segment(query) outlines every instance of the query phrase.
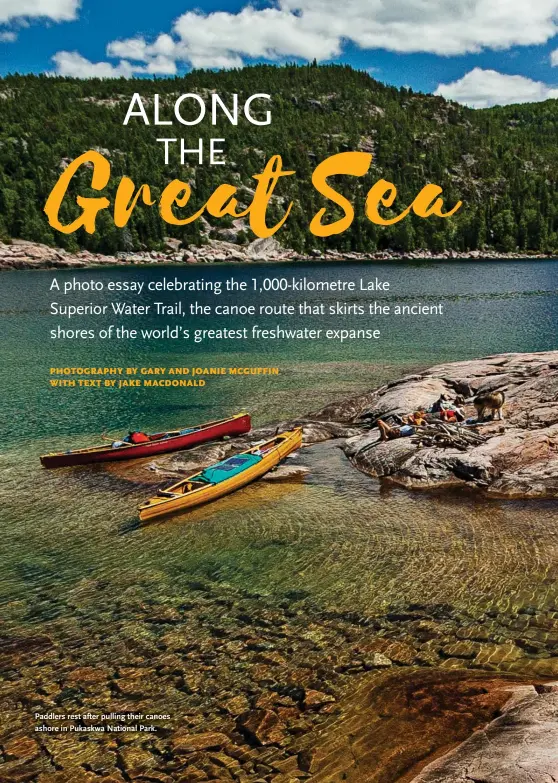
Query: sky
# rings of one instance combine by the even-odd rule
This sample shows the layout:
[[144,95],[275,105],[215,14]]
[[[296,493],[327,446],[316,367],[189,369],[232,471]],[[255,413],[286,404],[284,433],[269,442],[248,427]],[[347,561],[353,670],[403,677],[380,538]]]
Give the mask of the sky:
[[474,108],[558,98],[558,0],[277,0],[268,3],[263,0],[167,0],[157,3],[141,0],[0,0],[0,74],[43,72],[83,78],[128,76],[163,77],[187,72],[193,68],[230,68],[258,62],[282,63],[311,61],[347,63],[368,73],[383,82],[439,94]]

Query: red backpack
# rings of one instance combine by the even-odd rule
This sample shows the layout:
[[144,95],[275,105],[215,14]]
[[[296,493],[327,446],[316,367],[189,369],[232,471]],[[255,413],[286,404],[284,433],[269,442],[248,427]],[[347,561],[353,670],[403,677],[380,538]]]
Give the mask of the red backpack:
[[133,432],[130,436],[131,443],[136,444],[143,443],[151,441],[150,440],[147,434],[137,431],[138,432]]

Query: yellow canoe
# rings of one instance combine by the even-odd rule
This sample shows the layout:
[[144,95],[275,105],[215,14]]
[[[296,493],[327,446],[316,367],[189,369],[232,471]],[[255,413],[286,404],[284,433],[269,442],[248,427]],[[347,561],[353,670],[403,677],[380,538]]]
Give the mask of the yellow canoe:
[[271,439],[195,473],[159,492],[139,506],[139,517],[141,521],[147,521],[158,517],[183,511],[214,500],[234,492],[264,475],[277,465],[291,453],[302,446],[302,427],[276,435]]

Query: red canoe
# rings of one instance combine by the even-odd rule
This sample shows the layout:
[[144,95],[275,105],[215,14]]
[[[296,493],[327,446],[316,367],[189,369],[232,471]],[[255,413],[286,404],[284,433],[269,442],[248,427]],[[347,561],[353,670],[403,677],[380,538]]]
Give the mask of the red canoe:
[[117,446],[104,445],[64,452],[52,453],[40,457],[41,464],[47,468],[54,468],[87,464],[106,461],[125,460],[135,458],[146,457],[187,448],[226,436],[240,435],[249,432],[251,428],[251,420],[249,414],[241,413],[226,419],[206,423],[195,427],[149,435],[149,441],[138,443],[123,443]]

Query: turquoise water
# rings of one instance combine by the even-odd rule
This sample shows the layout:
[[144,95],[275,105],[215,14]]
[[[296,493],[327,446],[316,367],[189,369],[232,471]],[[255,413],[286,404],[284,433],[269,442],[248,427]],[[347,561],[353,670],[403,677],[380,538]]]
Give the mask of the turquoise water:
[[[1,278],[0,309],[2,335],[3,449],[0,455],[3,559],[0,575],[0,598],[17,623],[31,624],[75,613],[67,593],[87,577],[105,580],[108,594],[139,583],[172,594],[185,590],[185,580],[195,575],[258,590],[273,598],[300,589],[324,606],[351,607],[361,603],[369,612],[412,600],[448,602],[480,610],[492,605],[505,612],[519,601],[547,607],[555,600],[557,532],[554,504],[508,504],[469,498],[431,498],[395,490],[387,494],[349,466],[333,444],[312,447],[298,458],[311,470],[305,482],[276,485],[256,484],[218,503],[143,530],[135,525],[137,504],[149,494],[149,473],[143,481],[100,466],[57,471],[41,470],[37,456],[45,451],[89,444],[105,430],[115,434],[135,427],[150,430],[188,425],[245,408],[252,412],[255,424],[301,414],[399,375],[410,369],[498,352],[555,349],[558,318],[556,262],[529,262],[367,265],[335,264],[220,266],[4,273]],[[58,280],[149,280],[166,277],[248,280],[273,276],[321,279],[383,278],[391,281],[393,294],[354,293],[349,303],[382,297],[387,301],[444,303],[444,317],[384,322],[379,341],[259,344],[251,341],[229,345],[115,342],[53,341],[47,335],[60,319],[48,314],[50,300],[66,301],[48,290],[54,274]],[[279,366],[280,376],[209,379],[205,389],[50,389],[49,366],[95,366]],[[314,316],[303,321],[310,328],[334,328],[334,319]],[[211,320],[210,327],[249,325],[250,320]],[[305,301],[318,303],[343,297],[306,293]],[[71,301],[102,303],[104,294],[74,296]],[[368,327],[368,323],[347,316],[343,326]],[[85,328],[101,325],[94,318],[69,324]],[[437,563],[439,579],[433,579],[423,563]],[[272,317],[257,319],[264,328],[278,322]],[[174,294],[164,294],[161,301],[174,302]],[[223,294],[219,302],[239,301]]]
[[[121,269],[61,272],[16,272],[3,274],[0,298],[3,357],[0,379],[4,393],[4,444],[29,443],[29,454],[41,441],[41,448],[70,443],[83,444],[106,428],[113,433],[131,428],[158,429],[193,423],[244,408],[250,409],[257,423],[301,413],[393,377],[404,369],[501,352],[554,349],[558,311],[556,262],[533,262],[382,264],[298,264]],[[181,297],[186,304],[193,299],[169,292],[132,297],[105,292],[64,295],[48,290],[54,275],[62,287],[65,281],[149,281],[166,277],[172,279],[221,281],[231,277],[249,284],[247,293],[195,294],[199,304],[251,304],[305,301],[312,305],[340,300],[352,305],[371,302],[443,304],[444,316],[391,319],[317,316],[294,316],[282,321],[273,316],[197,319],[170,317],[65,319],[49,314],[50,302],[102,305],[115,298],[146,305],[152,298],[169,305]],[[130,328],[173,326],[177,323],[184,328],[242,328],[256,322],[265,329],[275,326],[322,328],[380,328],[381,340],[327,341],[233,341],[196,344],[181,340],[141,342],[68,340],[51,340],[48,333],[60,323],[65,328],[96,328],[119,322]],[[120,392],[91,389],[48,389],[48,371],[50,366],[94,366],[279,366],[280,377],[211,378],[205,389],[128,389]],[[391,293],[311,294],[254,294],[251,281],[274,277],[319,280],[354,280],[379,278],[391,282]]]

